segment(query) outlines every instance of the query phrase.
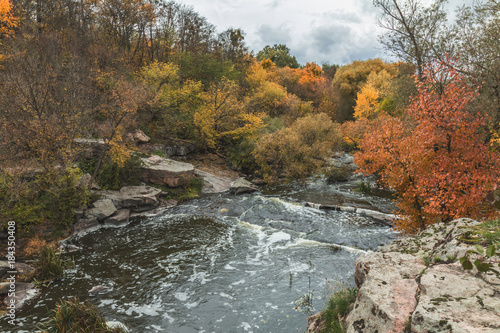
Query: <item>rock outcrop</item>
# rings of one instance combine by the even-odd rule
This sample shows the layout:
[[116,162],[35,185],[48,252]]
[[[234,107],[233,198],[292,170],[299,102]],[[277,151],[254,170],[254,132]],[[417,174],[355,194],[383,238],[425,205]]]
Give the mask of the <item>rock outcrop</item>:
[[[355,280],[360,289],[354,308],[348,318],[348,333],[399,332],[429,333],[434,332],[500,332],[500,276],[492,272],[481,273],[476,270],[465,271],[457,260],[474,247],[463,242],[464,236],[470,233],[470,229],[479,222],[468,219],[459,219],[446,224],[442,223],[434,225],[414,236],[401,238],[381,248],[376,252],[360,256],[356,262]],[[493,263],[498,263],[500,259],[498,254],[488,259]]]
[[163,190],[149,186],[125,186],[119,191],[96,191],[95,193],[101,196],[101,199],[97,200],[89,207],[82,207],[75,211],[76,218],[76,222],[73,226],[73,235],[81,234],[93,231],[98,229],[103,225],[121,225],[129,223],[130,212],[138,213],[151,210],[157,208],[160,204],[159,197]]
[[188,184],[191,179],[195,177],[195,170],[192,164],[180,162],[154,155],[148,158],[142,158],[143,165],[142,170],[142,178],[144,182],[152,184],[161,185],[172,187],[177,187]]
[[257,186],[248,181],[243,178],[240,178],[231,183],[230,193],[237,194],[249,193],[254,192],[258,190]]

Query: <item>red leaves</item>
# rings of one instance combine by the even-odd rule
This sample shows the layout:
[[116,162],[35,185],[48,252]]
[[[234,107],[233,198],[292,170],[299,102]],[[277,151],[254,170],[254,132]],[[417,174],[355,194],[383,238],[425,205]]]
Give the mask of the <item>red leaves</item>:
[[397,206],[407,219],[401,221],[397,228],[410,232],[414,232],[438,221],[448,221],[460,217],[477,217],[485,212],[484,198],[488,190],[492,189],[500,175],[500,163],[499,156],[489,150],[483,139],[482,128],[485,122],[484,117],[472,115],[467,109],[468,104],[477,97],[477,89],[472,89],[459,74],[444,63],[435,63],[425,69],[422,82],[418,83],[418,95],[414,97],[407,111],[415,120],[415,125],[404,123],[399,119],[383,116],[361,144],[361,151],[356,156],[356,161],[363,172],[368,174],[379,173],[384,184],[396,190],[398,194]]

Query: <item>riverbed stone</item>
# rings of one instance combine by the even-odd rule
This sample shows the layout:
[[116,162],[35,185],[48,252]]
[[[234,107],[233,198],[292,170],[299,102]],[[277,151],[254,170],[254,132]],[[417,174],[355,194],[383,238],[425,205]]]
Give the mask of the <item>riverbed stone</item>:
[[152,184],[161,185],[175,188],[188,184],[190,180],[195,177],[195,170],[193,165],[188,163],[180,162],[154,155],[149,158],[142,158],[143,165],[142,170],[142,177],[143,181]]
[[240,178],[231,183],[231,187],[230,189],[231,193],[236,194],[241,194],[254,192],[258,190],[258,187],[254,185],[250,182],[244,179],[244,178]]
[[[38,291],[32,283],[27,283],[17,282],[15,285],[15,298],[14,296],[16,310],[19,310],[28,300],[32,299],[38,295]],[[10,303],[11,297],[5,297],[4,304],[8,306]]]
[[140,212],[156,208],[159,204],[158,197],[163,190],[150,186],[125,186],[120,189],[120,191],[100,191],[97,193],[108,199],[112,200],[116,208],[119,209],[127,208],[131,210],[131,212]]
[[121,209],[116,211],[113,215],[109,217],[104,221],[104,225],[111,225],[115,226],[127,224],[129,223],[130,214],[130,210],[125,208],[126,209]]
[[83,218],[83,219],[76,220],[78,221],[72,226],[73,235],[78,235],[93,231],[94,231],[100,228],[101,226],[99,222],[96,218]]
[[195,172],[196,176],[203,178],[204,184],[201,193],[206,194],[213,194],[226,192],[231,189],[231,184],[234,182],[235,178],[221,176],[210,173],[202,170],[196,169]]
[[87,209],[85,212],[85,218],[94,218],[100,221],[104,220],[115,213],[117,209],[115,205],[111,199],[106,198],[104,199],[98,200],[92,203],[92,208]]

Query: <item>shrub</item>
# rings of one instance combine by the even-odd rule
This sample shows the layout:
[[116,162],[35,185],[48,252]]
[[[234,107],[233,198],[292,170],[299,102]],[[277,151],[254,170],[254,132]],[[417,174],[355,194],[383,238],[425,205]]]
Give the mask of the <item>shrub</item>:
[[347,316],[351,311],[355,303],[358,292],[358,288],[344,288],[334,293],[330,298],[327,305],[326,309],[322,313],[323,319],[325,320],[326,326],[325,333],[345,333],[347,329],[346,326],[345,320]]
[[327,115],[322,113],[311,115],[298,119],[291,127],[283,129],[271,134],[265,135],[259,140],[255,149],[254,155],[262,176],[269,182],[276,182],[279,177],[283,174],[289,179],[302,180],[318,171],[333,148],[338,147],[340,142],[340,135],[337,127],[330,119]]
[[121,167],[110,159],[107,158],[97,177],[97,182],[103,189],[118,190],[126,185],[140,185],[142,172],[141,170],[142,164],[140,157],[133,153],[124,163],[123,167]]
[[72,298],[67,300],[60,300],[57,305],[56,309],[52,310],[52,316],[45,322],[39,325],[38,329],[42,330],[43,333],[77,332],[82,333],[121,333],[128,332],[127,328],[121,327],[110,328],[106,323],[106,321],[99,312],[97,308],[88,301],[82,302],[76,298]]
[[29,234],[34,226],[42,224],[54,226],[56,231],[64,230],[74,222],[73,209],[85,204],[89,200],[90,192],[86,189],[79,186],[81,174],[80,168],[69,167],[65,169],[54,169],[43,172],[31,180],[26,180],[21,176],[4,173],[0,174],[0,198],[4,205],[0,211],[0,226],[5,228],[7,221],[16,221],[17,231],[21,237]]
[[55,253],[55,251],[49,247],[46,247],[42,249],[36,265],[37,269],[35,273],[36,278],[41,281],[45,281],[63,277],[65,268],[69,268],[75,265],[72,260],[63,260],[59,254]]

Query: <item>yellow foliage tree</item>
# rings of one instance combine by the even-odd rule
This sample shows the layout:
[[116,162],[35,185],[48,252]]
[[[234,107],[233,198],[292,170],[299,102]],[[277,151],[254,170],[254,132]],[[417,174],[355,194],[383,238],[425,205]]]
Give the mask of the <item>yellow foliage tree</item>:
[[357,96],[356,104],[354,108],[354,116],[357,120],[363,117],[370,118],[376,114],[379,106],[379,97],[380,95],[378,90],[371,85],[365,85],[360,91]]
[[197,139],[205,146],[211,148],[216,148],[219,142],[237,140],[244,138],[251,138],[257,134],[257,130],[262,126],[263,122],[261,113],[252,113],[246,112],[243,104],[238,98],[238,87],[236,83],[224,77],[220,82],[212,84],[203,95],[204,102],[194,115],[194,124],[198,131],[198,135]]

